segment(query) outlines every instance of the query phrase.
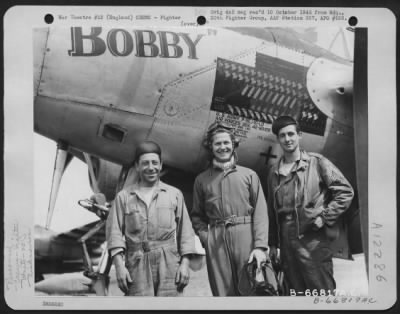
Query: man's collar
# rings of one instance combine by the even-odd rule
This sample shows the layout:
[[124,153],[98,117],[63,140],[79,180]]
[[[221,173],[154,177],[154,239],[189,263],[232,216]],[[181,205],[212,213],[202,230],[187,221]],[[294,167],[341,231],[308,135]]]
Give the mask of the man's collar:
[[[306,151],[302,150],[300,150],[300,158],[295,161],[297,164],[296,171],[302,169],[306,169],[308,166],[310,158]],[[277,175],[279,175],[279,166],[282,161],[283,163],[283,160],[284,156],[282,155],[275,167],[274,173]]]
[[[155,190],[155,192],[166,191],[167,191],[167,185],[163,182],[160,179],[157,184],[154,186]],[[132,185],[129,186],[125,189],[131,194],[137,194],[137,192],[140,188],[139,182],[137,182]]]
[[218,162],[217,160],[213,159],[212,162],[212,167],[218,169],[225,171],[227,171],[236,167],[236,162],[234,157],[232,154],[230,161],[224,163],[222,162]]
[[306,169],[308,167],[310,159],[310,156],[303,150],[301,150],[300,153],[300,161],[298,163],[298,170],[302,169]]

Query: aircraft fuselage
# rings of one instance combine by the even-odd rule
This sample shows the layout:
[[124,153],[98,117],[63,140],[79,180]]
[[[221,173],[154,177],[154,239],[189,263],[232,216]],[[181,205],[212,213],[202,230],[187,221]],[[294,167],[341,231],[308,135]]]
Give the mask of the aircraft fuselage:
[[[334,110],[314,99],[322,95],[314,95],[307,84],[310,69],[318,71],[316,59],[324,57],[347,74],[352,68],[351,64],[330,58],[325,55],[317,56],[282,46],[273,30],[264,30],[275,37],[275,42],[225,29],[191,29],[185,32],[175,32],[164,29],[114,29],[74,27],[70,29],[39,29],[35,31],[35,105],[34,109],[35,131],[58,142],[62,141],[74,148],[116,163],[127,165],[132,162],[136,144],[145,139],[155,140],[162,146],[164,163],[172,167],[194,173],[201,172],[206,162],[206,152],[202,146],[203,137],[208,126],[218,119],[234,126],[241,141],[238,151],[239,162],[259,172],[280,156],[281,151],[271,130],[271,123],[275,117],[284,114],[292,115],[299,120],[304,132],[302,146],[309,151],[319,152],[327,156],[345,172],[350,181],[355,182],[352,123],[350,118],[352,109],[345,97],[333,100],[337,102]],[[348,160],[342,159],[343,155],[349,156]],[[332,90],[326,90],[327,98]]]

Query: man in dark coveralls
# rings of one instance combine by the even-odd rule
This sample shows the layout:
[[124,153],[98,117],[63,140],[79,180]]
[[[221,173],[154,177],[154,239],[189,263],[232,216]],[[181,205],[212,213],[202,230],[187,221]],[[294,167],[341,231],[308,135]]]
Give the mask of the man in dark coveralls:
[[301,134],[297,121],[289,116],[281,116],[272,123],[272,132],[276,135],[283,152],[282,158],[268,170],[267,197],[270,217],[269,242],[271,259],[276,261],[277,247],[280,247],[282,264],[288,289],[288,294],[303,296],[308,293],[329,294],[328,289],[332,295],[336,285],[333,275],[332,252],[330,248],[330,242],[339,234],[336,223],[340,215],[347,210],[354,196],[353,189],[340,171],[327,159],[319,154],[306,152],[300,149],[299,142]]
[[189,281],[189,257],[195,250],[194,234],[181,191],[160,181],[160,172],[162,167],[161,150],[158,144],[147,140],[136,147],[135,165],[139,178],[138,182],[126,187],[118,193],[108,217],[106,228],[107,245],[114,263],[119,288],[128,296],[178,296]]
[[258,266],[267,259],[268,239],[268,213],[263,191],[258,176],[253,170],[237,165],[237,158],[235,152],[238,143],[232,129],[220,123],[214,123],[209,129],[206,138],[205,145],[212,155],[210,166],[196,178],[194,186],[193,205],[191,214],[193,226],[200,239],[206,251],[207,268],[211,289],[214,296],[240,296],[238,287],[239,273],[245,264],[256,259]]

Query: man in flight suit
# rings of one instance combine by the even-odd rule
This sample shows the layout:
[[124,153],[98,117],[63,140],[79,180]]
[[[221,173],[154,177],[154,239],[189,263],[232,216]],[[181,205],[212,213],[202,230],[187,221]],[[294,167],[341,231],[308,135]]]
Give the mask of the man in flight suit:
[[195,253],[194,234],[182,194],[179,190],[160,181],[160,173],[162,166],[160,146],[154,142],[146,141],[137,146],[135,156],[135,165],[139,178],[138,182],[125,188],[117,194],[112,208],[109,214],[106,227],[107,244],[115,266],[119,288],[128,296],[177,296],[189,282],[189,255]]
[[191,214],[193,226],[200,239],[206,251],[207,268],[211,289],[214,296],[235,296],[240,295],[238,284],[240,272],[245,264],[256,259],[258,266],[267,259],[268,239],[268,213],[263,191],[257,174],[250,169],[237,165],[237,160],[235,152],[238,142],[231,128],[221,123],[216,123],[210,126],[206,137],[205,146],[213,156],[209,167],[196,178],[194,186],[193,207]]
[[306,152],[300,149],[299,142],[301,134],[297,121],[289,116],[281,116],[272,123],[272,132],[276,135],[283,152],[282,158],[269,169],[267,187],[268,192],[267,197],[270,217],[269,242],[271,259],[276,261],[278,245],[281,252],[281,259],[289,294],[304,296],[309,289],[310,294],[314,289],[319,294],[335,293],[336,284],[333,276],[332,251],[329,243],[339,234],[336,223],[340,215],[349,207],[354,195],[353,189],[340,171],[327,159],[319,154]]

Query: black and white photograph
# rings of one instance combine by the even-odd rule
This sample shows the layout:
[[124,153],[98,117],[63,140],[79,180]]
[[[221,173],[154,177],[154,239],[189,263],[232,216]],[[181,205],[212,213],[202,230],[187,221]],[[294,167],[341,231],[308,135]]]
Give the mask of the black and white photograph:
[[[370,65],[377,55],[375,42],[380,29],[368,17],[376,13],[366,9],[358,14],[339,8],[150,8],[101,8],[89,11],[72,7],[38,9],[35,15],[43,17],[40,22],[28,21],[23,33],[33,44],[24,54],[23,91],[15,91],[18,77],[9,73],[21,64],[4,65],[10,94],[28,101],[15,107],[5,105],[5,179],[13,177],[9,194],[6,188],[5,229],[5,293],[10,307],[19,308],[15,300],[27,295],[32,308],[45,309],[103,308],[116,309],[186,309],[197,303],[198,309],[242,309],[244,305],[239,297],[248,297],[254,308],[295,309],[346,309],[389,308],[396,292],[395,260],[396,241],[395,172],[386,182],[371,180],[381,168],[380,178],[395,165],[395,148],[379,140],[383,133],[382,123],[395,130],[395,72],[389,69],[395,57],[395,42],[381,55],[379,71]],[[380,110],[376,100],[377,90],[383,91],[388,111]],[[387,215],[377,208],[383,191],[387,191]],[[27,197],[7,199],[23,187],[29,190]],[[382,9],[377,13],[390,24],[390,13]],[[370,90],[370,82],[381,82],[381,89]],[[20,121],[15,119],[22,114],[21,107],[30,113]],[[385,159],[377,157],[380,150],[388,153]],[[19,171],[27,176],[12,176]],[[383,287],[390,292],[382,296]]]

